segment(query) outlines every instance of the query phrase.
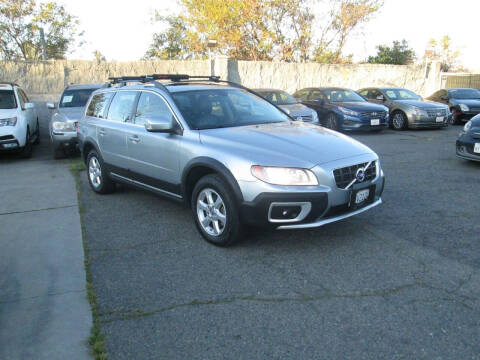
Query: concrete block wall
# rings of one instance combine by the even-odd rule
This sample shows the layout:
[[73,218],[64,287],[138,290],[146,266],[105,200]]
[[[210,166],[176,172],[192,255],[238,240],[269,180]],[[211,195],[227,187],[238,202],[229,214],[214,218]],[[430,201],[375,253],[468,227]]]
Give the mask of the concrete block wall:
[[[424,96],[432,93],[441,85],[440,67],[434,63],[427,66],[415,65],[406,66],[363,64],[342,65],[309,63],[296,63],[237,61],[218,56],[214,61],[215,74],[231,81],[235,81],[252,88],[263,88],[268,87],[282,89],[292,93],[301,88],[315,86],[337,86],[355,89],[370,86],[396,86],[408,88]],[[211,67],[209,60],[196,60],[180,61],[176,60],[121,62],[105,62],[71,60],[36,62],[0,62],[0,80],[18,82],[33,99],[39,101],[57,100],[64,87],[71,83],[104,83],[110,76],[141,75],[159,73],[185,73],[193,75],[209,75]]]

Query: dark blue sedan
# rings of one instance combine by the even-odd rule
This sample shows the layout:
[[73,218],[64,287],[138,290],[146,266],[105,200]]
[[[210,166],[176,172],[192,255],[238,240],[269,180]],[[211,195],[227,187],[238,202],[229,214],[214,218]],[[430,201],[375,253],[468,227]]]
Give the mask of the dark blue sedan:
[[381,105],[368,102],[353,90],[342,88],[305,88],[296,92],[293,96],[309,107],[317,111],[320,123],[324,126],[334,130],[343,130],[347,131],[356,130],[381,130],[388,127],[389,110],[386,106]]

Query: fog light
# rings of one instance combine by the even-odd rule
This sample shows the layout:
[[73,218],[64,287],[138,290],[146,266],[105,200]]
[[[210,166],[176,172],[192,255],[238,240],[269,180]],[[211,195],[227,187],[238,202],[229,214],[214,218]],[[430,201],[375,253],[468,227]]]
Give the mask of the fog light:
[[271,218],[277,220],[286,220],[295,219],[299,214],[301,210],[301,206],[273,206],[272,209],[271,214]]
[[6,143],[8,144],[3,144],[2,147],[6,149],[16,148],[17,146],[17,144],[13,143]]

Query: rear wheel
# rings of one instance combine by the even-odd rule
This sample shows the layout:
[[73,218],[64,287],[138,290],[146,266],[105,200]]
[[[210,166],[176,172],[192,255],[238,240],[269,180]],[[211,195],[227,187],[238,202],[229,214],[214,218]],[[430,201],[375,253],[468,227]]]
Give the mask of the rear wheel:
[[87,157],[87,171],[89,183],[93,191],[100,194],[107,194],[113,192],[115,189],[115,184],[108,176],[103,160],[97,153],[96,150],[91,150]]
[[239,237],[241,228],[239,212],[231,190],[228,185],[220,176],[214,174],[208,175],[200,179],[195,186],[192,194],[191,207],[197,228],[205,239],[212,244],[219,246],[228,246],[235,242]]
[[408,126],[408,120],[406,116],[403,112],[399,111],[394,112],[392,115],[391,125],[394,130],[405,130]]

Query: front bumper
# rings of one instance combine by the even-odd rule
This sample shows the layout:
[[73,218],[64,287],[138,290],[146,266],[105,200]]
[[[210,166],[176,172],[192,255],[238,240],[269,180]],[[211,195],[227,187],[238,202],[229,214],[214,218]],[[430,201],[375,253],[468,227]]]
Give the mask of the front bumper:
[[[387,117],[375,119],[343,115],[343,118],[339,121],[341,121],[341,129],[345,131],[371,131],[380,130],[388,128],[388,115]],[[379,120],[379,125],[372,125],[372,120]]]
[[450,114],[442,116],[442,121],[437,121],[437,117],[432,117],[421,115],[410,114],[408,117],[408,123],[409,128],[440,128],[448,126],[448,122],[449,120]]
[[58,132],[53,132],[52,130],[51,134],[51,138],[53,146],[56,149],[65,149],[76,150],[78,147],[78,137],[77,132],[72,131]]
[[[244,201],[240,207],[241,220],[245,223],[269,228],[288,229],[318,227],[329,223],[341,220],[361,213],[381,204],[381,196],[383,192],[385,179],[379,166],[376,179],[357,184],[349,189],[338,188],[334,179],[330,182],[321,180],[323,176],[319,176],[319,169],[315,171],[320,183],[326,184],[319,187],[319,191],[312,191],[313,186],[303,191],[290,192],[282,191],[275,192],[271,191],[262,192],[249,201]],[[367,200],[358,207],[351,205],[352,191],[364,190],[370,188],[370,195]],[[325,175],[330,171],[322,169]]]
[[456,155],[459,157],[467,160],[480,161],[480,153],[474,153],[474,147],[475,143],[480,143],[480,139],[474,139],[465,134],[460,137],[456,142]]

